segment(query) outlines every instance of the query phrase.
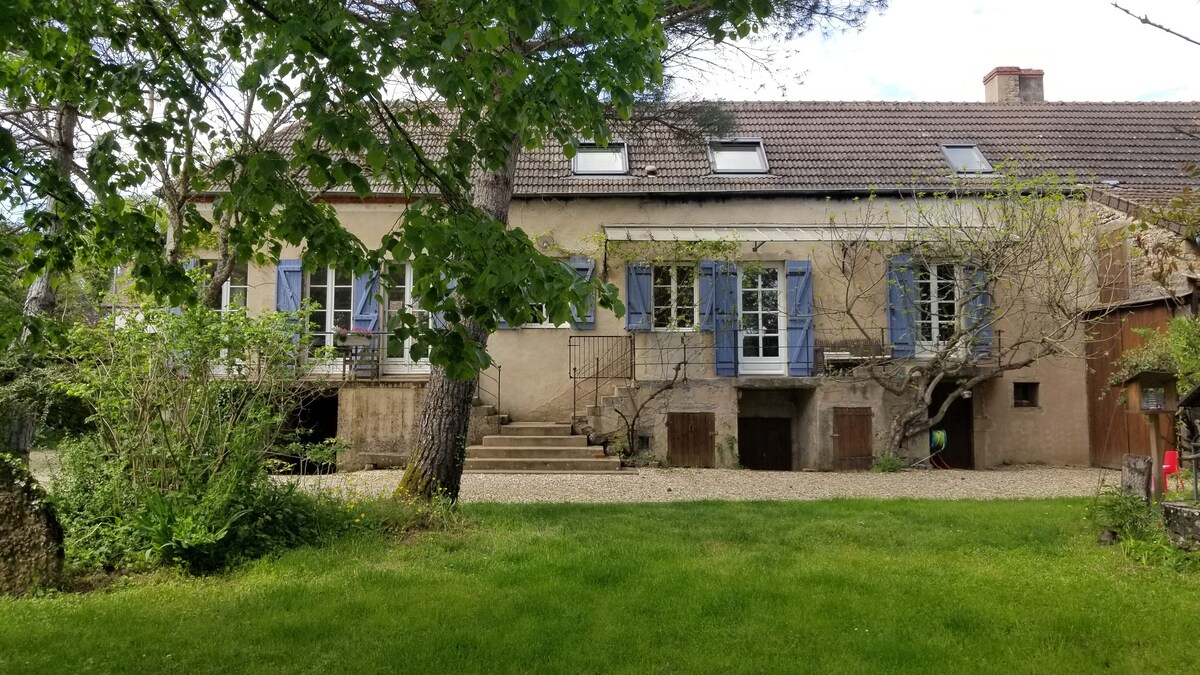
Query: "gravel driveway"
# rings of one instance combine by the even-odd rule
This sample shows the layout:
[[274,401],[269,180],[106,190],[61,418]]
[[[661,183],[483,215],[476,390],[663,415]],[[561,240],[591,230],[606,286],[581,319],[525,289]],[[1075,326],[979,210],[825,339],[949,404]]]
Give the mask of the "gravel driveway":
[[[707,500],[808,500],[832,498],[914,498],[971,499],[1034,498],[1095,495],[1102,482],[1114,484],[1119,480],[1119,472],[1095,469],[1024,466],[981,471],[917,470],[889,474],[865,473],[773,472],[719,469],[630,469],[627,474],[465,474],[460,498],[464,502],[657,502]],[[323,476],[289,477],[307,489],[322,489],[362,495],[388,494],[399,482],[401,471],[380,470]]]

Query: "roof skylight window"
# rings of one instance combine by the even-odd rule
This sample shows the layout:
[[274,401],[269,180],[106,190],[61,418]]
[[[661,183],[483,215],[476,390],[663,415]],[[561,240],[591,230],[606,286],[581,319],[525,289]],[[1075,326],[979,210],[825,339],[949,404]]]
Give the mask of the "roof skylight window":
[[573,173],[577,175],[620,175],[628,173],[628,165],[627,150],[624,142],[612,141],[605,147],[593,142],[580,142],[572,162]]
[[975,144],[941,144],[941,149],[947,161],[957,174],[992,174],[994,169]]
[[756,173],[766,173],[769,168],[761,139],[714,139],[709,142],[709,155],[713,173],[733,173],[737,174]]

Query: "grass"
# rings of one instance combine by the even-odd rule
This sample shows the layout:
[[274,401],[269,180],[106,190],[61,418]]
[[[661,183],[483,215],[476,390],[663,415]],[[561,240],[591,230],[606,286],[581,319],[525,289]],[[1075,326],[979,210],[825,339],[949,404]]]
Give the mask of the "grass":
[[186,579],[163,575],[133,580],[94,594],[0,601],[0,672],[464,672],[674,673],[679,672],[914,672],[927,673],[1192,672],[1194,627],[1169,617],[1191,616],[1200,604],[1200,577],[1133,565],[1114,547],[1099,547],[1083,517],[1086,500],[990,502],[854,501],[640,505],[468,506],[469,524],[459,531],[421,534],[404,542],[363,535],[323,549],[301,549],[218,578]]

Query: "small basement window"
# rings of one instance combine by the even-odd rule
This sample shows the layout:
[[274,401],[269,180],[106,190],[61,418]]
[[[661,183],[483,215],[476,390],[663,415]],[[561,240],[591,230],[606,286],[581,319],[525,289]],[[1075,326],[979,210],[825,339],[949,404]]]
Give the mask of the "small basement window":
[[710,141],[709,146],[710,162],[714,173],[766,173],[768,169],[767,160],[761,139],[715,139]]
[[581,142],[578,147],[577,152],[572,162],[573,173],[577,175],[622,175],[628,173],[627,149],[624,143],[615,141],[606,146],[602,146],[593,142]]
[[955,172],[961,174],[992,174],[994,169],[975,144],[941,144],[941,149],[947,161]]
[[1039,407],[1039,383],[1035,382],[1013,382],[1013,406],[1030,408]]

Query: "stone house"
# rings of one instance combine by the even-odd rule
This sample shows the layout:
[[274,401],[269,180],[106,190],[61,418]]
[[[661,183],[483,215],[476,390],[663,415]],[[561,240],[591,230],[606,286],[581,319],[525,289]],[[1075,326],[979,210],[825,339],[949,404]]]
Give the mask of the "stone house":
[[[555,149],[528,152],[519,163],[511,223],[584,276],[601,278],[616,285],[629,312],[623,318],[595,309],[567,326],[533,325],[503,329],[489,339],[497,366],[482,375],[468,470],[580,470],[613,468],[585,432],[621,436],[622,416],[676,379],[646,406],[633,435],[638,448],[673,464],[806,470],[866,467],[882,448],[882,430],[897,403],[879,385],[843,374],[864,359],[920,359],[923,341],[937,340],[938,327],[969,320],[974,309],[960,291],[978,272],[917,262],[907,273],[880,269],[872,310],[857,318],[867,329],[849,337],[832,317],[833,287],[823,273],[836,257],[829,229],[860,216],[864,199],[871,198],[888,229],[913,227],[901,214],[920,190],[937,190],[992,173],[993,166],[1010,159],[1096,187],[1093,199],[1130,190],[1174,190],[1192,182],[1179,167],[1200,155],[1200,141],[1185,132],[1200,120],[1200,103],[1073,103],[1043,101],[1041,71],[999,67],[986,76],[983,103],[777,102],[723,104],[736,130],[725,137],[690,142],[654,130],[601,147],[584,144],[572,161]],[[1088,361],[1081,357],[1048,359],[983,383],[952,404],[943,425],[950,438],[945,465],[980,469],[1010,463],[1095,464],[1089,420]],[[335,386],[317,422],[352,445],[338,461],[343,470],[400,463],[410,448],[429,366],[408,357],[407,344],[383,338],[326,367]],[[225,298],[254,312],[296,308],[304,297],[320,302],[318,341],[333,342],[335,326],[383,332],[389,316],[413,301],[403,273],[387,288],[375,289],[375,279],[301,268],[301,250],[285,250],[278,267],[243,267],[229,284]],[[392,227],[403,200],[383,193],[365,199],[333,194],[342,222],[369,247]],[[914,315],[897,312],[893,287],[924,283],[936,290],[924,297]],[[705,256],[721,243],[733,245],[736,263]],[[670,259],[685,249],[699,255]]]

